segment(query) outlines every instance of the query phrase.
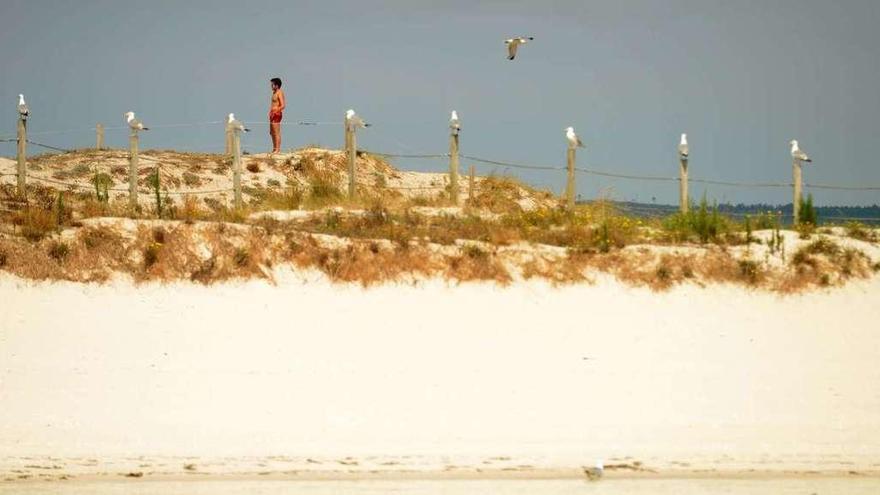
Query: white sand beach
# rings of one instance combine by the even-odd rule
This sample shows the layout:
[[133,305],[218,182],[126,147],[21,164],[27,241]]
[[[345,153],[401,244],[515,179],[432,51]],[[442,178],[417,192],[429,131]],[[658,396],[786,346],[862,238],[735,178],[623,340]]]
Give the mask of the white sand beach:
[[737,476],[880,476],[880,279],[851,283],[843,288],[785,296],[733,286],[680,287],[661,293],[627,286],[610,279],[556,288],[535,280],[502,287],[482,282],[456,286],[440,281],[364,288],[330,283],[319,273],[279,271],[274,285],[263,281],[224,283],[208,287],[186,283],[133,285],[121,280],[105,285],[25,281],[3,274],[0,281],[0,483],[47,479],[118,479],[128,473],[169,480],[192,475],[313,479],[475,477],[578,478],[581,466],[604,460],[610,477]]

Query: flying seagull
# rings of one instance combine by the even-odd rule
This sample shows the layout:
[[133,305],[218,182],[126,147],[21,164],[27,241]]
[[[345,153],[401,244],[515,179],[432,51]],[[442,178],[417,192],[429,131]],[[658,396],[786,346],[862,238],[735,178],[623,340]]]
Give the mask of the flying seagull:
[[689,156],[689,149],[687,141],[687,135],[683,133],[681,136],[681,140],[678,146],[678,151],[681,159],[688,160]]
[[124,114],[127,123],[131,129],[136,130],[149,130],[149,128],[145,127],[142,122],[136,119],[134,112],[129,111]]
[[585,147],[579,137],[575,133],[572,126],[565,129],[566,133],[566,137],[569,143],[569,148],[573,149],[578,147],[583,148]]
[[452,130],[453,135],[458,135],[461,128],[457,112],[454,110],[451,112],[450,127]]
[[229,112],[227,124],[230,128],[237,130],[246,132],[250,132],[250,129],[244,127],[243,123],[235,119],[234,114]]
[[349,109],[346,113],[346,120],[352,128],[361,127],[370,127],[371,124],[364,121],[361,117],[357,115],[353,109]]
[[29,110],[22,94],[18,94],[19,98],[18,109],[20,116],[25,121],[29,115]]
[[534,39],[535,38],[530,36],[528,37],[517,37],[505,40],[505,44],[507,45],[508,49],[508,60],[514,60],[519,45],[524,44]]
[[598,460],[593,468],[583,467],[583,470],[586,476],[589,481],[597,481],[602,477],[604,473],[604,468],[602,460]]
[[789,144],[791,145],[791,154],[793,158],[799,161],[804,162],[812,162],[811,158],[802,150],[799,148],[797,140],[791,140]]

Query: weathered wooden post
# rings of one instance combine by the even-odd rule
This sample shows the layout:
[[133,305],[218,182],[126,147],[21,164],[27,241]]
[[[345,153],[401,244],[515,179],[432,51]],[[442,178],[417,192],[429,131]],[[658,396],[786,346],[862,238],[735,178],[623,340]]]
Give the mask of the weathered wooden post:
[[226,156],[232,156],[234,152],[233,135],[232,137],[233,131],[231,127],[228,123],[225,126],[225,150],[224,152]]
[[458,182],[459,176],[459,137],[457,133],[455,133],[450,136],[450,159],[449,163],[450,171],[450,196],[453,204],[458,205],[459,201],[459,186]]
[[96,126],[96,150],[100,150],[104,149],[104,126],[99,122]]
[[348,176],[349,180],[348,185],[348,193],[349,199],[353,199],[356,192],[355,170],[356,154],[356,135],[354,127],[354,123],[347,113],[345,120],[345,140],[348,163]]
[[475,194],[475,166],[471,164],[469,172],[469,180],[468,201],[469,205],[472,205]]
[[802,174],[801,161],[797,157],[793,157],[793,224],[798,225],[800,218],[800,214],[802,194]]
[[684,214],[688,213],[689,206],[688,187],[688,159],[685,157],[680,157],[679,163],[680,165],[679,171],[680,179],[680,212]]
[[459,201],[459,141],[460,125],[457,112],[452,111],[450,123],[449,166],[450,190],[450,197],[451,201],[454,205],[458,205]]
[[129,143],[130,148],[129,167],[129,206],[133,211],[137,209],[138,203],[138,141],[139,141],[137,129],[131,128]]
[[240,138],[240,129],[232,129],[228,126],[231,132],[232,140],[231,146],[233,161],[233,175],[234,197],[234,208],[239,211],[242,207],[241,170],[242,172]]
[[679,200],[680,204],[680,211],[682,214],[686,214],[689,208],[688,187],[688,172],[689,146],[687,140],[687,134],[682,133],[680,142],[678,146],[679,163],[680,165],[679,170],[680,196]]
[[569,210],[573,211],[575,204],[575,173],[576,151],[575,147],[569,146],[567,150],[567,181],[565,193],[566,199],[566,205]]
[[21,114],[18,123],[17,159],[17,190],[20,197],[25,197],[26,193],[26,177],[27,173],[26,158],[27,131],[26,128],[26,117]]

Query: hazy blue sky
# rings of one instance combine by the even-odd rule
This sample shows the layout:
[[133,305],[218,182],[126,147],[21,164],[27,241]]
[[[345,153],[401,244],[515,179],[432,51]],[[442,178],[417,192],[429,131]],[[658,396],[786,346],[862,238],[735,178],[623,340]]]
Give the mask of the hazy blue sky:
[[[792,175],[787,140],[797,137],[816,162],[804,171],[807,182],[880,184],[880,164],[876,154],[880,105],[880,0],[751,0],[492,1],[421,2],[417,0],[395,1],[88,1],[0,0],[0,102],[5,102],[0,134],[14,133],[16,94],[24,92],[32,109],[31,138],[60,146],[91,146],[93,131],[39,135],[47,131],[121,125],[123,111],[133,110],[149,125],[215,121],[232,111],[246,121],[266,119],[269,77],[283,77],[288,98],[287,120],[338,121],[349,106],[376,124],[358,136],[363,148],[392,152],[446,152],[448,110],[458,109],[463,125],[462,152],[495,159],[558,166],[565,163],[564,126],[573,125],[588,147],[577,156],[579,165],[616,171],[671,176],[677,175],[676,146],[680,132],[688,132],[692,147],[691,177],[748,181],[788,181]],[[609,188],[614,198],[675,203],[677,184],[624,181],[578,175],[580,193],[589,198]],[[156,129],[142,138],[142,146],[213,151],[222,147],[222,127]],[[341,124],[312,127],[286,127],[284,148],[313,143],[336,147],[342,143]],[[788,189],[748,190],[711,186],[707,193],[718,200],[789,202]],[[880,192],[814,192],[818,203],[880,204]],[[518,34],[536,36],[513,63],[506,60],[503,38]],[[562,173],[512,171],[529,182],[561,190]],[[270,145],[263,126],[245,139],[247,149],[263,152]],[[444,161],[397,160],[399,166],[414,169],[444,169]],[[107,131],[110,145],[124,146],[125,131]],[[14,154],[13,145],[0,143],[0,155]],[[700,196],[706,186],[693,185],[692,196]]]

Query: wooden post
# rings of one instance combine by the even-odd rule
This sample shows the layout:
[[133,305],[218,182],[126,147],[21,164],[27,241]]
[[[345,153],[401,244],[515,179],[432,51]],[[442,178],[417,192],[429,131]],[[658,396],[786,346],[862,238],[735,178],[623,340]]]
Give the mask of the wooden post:
[[132,211],[136,210],[138,203],[138,131],[135,129],[131,129],[130,138],[129,142],[130,146],[129,173],[129,205]]
[[575,171],[576,151],[574,147],[569,146],[567,153],[567,181],[565,193],[566,199],[566,205],[569,210],[573,210],[575,205]]
[[469,180],[468,201],[469,205],[473,205],[473,200],[475,193],[475,166],[471,164],[469,172]]
[[233,138],[232,136],[233,132],[231,128],[227,122],[225,129],[225,155],[229,156],[233,156],[234,150]]
[[99,122],[96,126],[96,150],[100,150],[104,149],[104,126]]
[[688,185],[688,161],[685,157],[680,157],[680,211],[682,214],[686,214],[689,208]]
[[459,205],[459,186],[458,182],[459,176],[459,138],[458,131],[453,128],[450,135],[449,156],[450,197],[451,201],[454,205]]
[[793,158],[793,225],[798,225],[800,218],[800,211],[802,195],[802,175],[801,162],[797,158]]
[[348,160],[348,172],[349,178],[348,191],[349,199],[353,199],[355,195],[356,191],[355,169],[356,153],[357,146],[356,141],[356,131],[346,117],[346,140]]
[[231,129],[232,142],[231,146],[233,159],[233,175],[234,197],[234,208],[239,211],[242,207],[241,170],[242,172],[241,158],[240,135],[240,131],[237,129]]
[[27,172],[26,159],[26,150],[27,138],[26,119],[20,116],[18,124],[17,158],[17,188],[19,196],[24,198],[26,194],[26,176]]

